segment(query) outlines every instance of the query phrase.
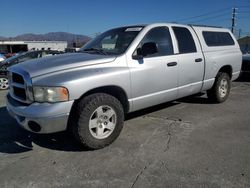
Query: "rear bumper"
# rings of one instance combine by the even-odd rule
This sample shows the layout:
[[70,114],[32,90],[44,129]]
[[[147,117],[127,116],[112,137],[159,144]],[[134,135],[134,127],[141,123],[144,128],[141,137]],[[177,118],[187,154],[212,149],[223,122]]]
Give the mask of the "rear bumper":
[[[61,102],[55,103],[33,103],[29,105],[28,105],[18,102],[12,98],[8,95],[7,94],[6,105],[7,109],[10,115],[15,118],[18,123],[25,129],[32,132],[41,133],[51,133],[63,131],[67,129],[68,119],[70,111],[74,101]],[[34,124],[39,127],[34,128]]]

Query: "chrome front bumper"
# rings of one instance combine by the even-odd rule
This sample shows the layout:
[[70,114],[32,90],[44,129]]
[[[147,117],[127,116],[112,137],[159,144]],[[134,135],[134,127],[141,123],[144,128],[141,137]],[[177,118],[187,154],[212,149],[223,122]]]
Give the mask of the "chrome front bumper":
[[[8,111],[11,116],[15,118],[18,123],[25,129],[32,132],[41,133],[51,133],[63,131],[67,129],[67,126],[69,114],[74,101],[61,102],[55,103],[33,103],[28,105],[26,104],[21,103],[15,100],[8,94],[6,97],[6,106]],[[34,122],[40,126],[40,130],[39,131],[35,131],[30,128],[30,122]]]

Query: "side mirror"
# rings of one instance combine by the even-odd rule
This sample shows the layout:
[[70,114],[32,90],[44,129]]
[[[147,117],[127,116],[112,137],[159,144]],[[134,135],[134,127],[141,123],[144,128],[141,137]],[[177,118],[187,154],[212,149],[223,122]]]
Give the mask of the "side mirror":
[[144,58],[142,57],[145,57],[149,55],[152,55],[158,52],[158,49],[156,43],[152,42],[146,42],[148,43],[144,43],[142,47],[137,49],[137,55],[135,55],[134,54],[133,59],[139,60]]

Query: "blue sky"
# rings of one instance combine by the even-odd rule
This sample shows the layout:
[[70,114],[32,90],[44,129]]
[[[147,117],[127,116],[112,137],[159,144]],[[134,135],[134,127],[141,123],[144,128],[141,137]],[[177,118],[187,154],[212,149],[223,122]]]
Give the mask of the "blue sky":
[[78,0],[0,0],[1,14],[1,23],[0,36],[10,37],[25,33],[43,33],[59,31],[69,32],[79,34],[84,34],[89,36],[93,36],[97,33],[102,32],[110,28],[124,25],[159,22],[174,22],[216,25],[230,28],[231,24],[232,7],[238,7],[237,22],[237,30],[242,29],[242,35],[250,34],[250,0],[181,0],[136,0],[127,0],[121,1],[117,0],[113,1],[109,0],[92,0],[90,1]]

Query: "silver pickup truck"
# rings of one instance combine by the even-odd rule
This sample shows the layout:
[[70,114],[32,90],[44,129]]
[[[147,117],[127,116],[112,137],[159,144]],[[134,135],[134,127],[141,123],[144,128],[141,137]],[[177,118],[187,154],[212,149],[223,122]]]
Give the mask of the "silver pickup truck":
[[160,24],[139,25],[112,29],[100,35],[82,47],[79,53],[67,54],[30,61],[14,66],[9,69],[10,90],[7,96],[7,108],[9,112],[23,128],[36,133],[49,133],[70,130],[78,141],[89,148],[98,149],[106,146],[113,142],[119,135],[123,127],[124,118],[125,114],[155,105],[205,91],[211,100],[218,103],[225,101],[228,97],[230,91],[231,81],[238,77],[241,69],[242,55],[238,44],[231,32],[227,29],[212,27],[159,23]]

